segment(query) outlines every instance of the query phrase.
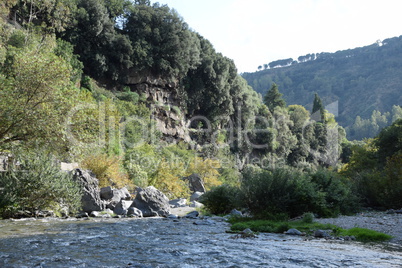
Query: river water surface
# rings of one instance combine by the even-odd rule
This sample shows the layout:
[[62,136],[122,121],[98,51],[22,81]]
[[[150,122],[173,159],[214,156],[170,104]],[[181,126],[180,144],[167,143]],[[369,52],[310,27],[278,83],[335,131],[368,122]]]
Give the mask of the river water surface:
[[[235,239],[233,234],[224,233],[228,228],[228,223],[212,220],[207,221],[184,219],[176,221],[158,218],[147,219],[122,219],[60,220],[56,219],[0,221],[0,267],[342,267],[346,266],[369,267],[402,267],[402,247],[397,245],[371,245],[354,242],[339,242],[320,240],[305,241],[304,237],[293,237],[275,234],[259,234],[257,238]],[[195,225],[194,222],[210,224],[208,225]]]

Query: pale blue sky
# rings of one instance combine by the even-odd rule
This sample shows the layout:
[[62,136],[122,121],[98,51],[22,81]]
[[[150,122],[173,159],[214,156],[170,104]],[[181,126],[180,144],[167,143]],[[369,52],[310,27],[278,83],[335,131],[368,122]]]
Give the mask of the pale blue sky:
[[217,51],[234,60],[239,72],[251,72],[257,70],[258,66],[278,59],[293,58],[310,53],[331,52],[368,45],[384,39],[402,35],[402,2],[397,0],[257,0],[154,0],[153,3],[166,4],[177,11],[189,25],[192,29],[211,41]]

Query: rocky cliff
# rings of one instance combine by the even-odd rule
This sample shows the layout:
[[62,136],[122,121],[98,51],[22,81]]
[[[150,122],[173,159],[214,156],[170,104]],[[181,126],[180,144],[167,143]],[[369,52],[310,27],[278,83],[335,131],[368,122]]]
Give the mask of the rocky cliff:
[[165,78],[159,77],[146,73],[130,72],[127,77],[126,83],[131,89],[133,91],[145,96],[153,117],[157,123],[157,129],[163,133],[166,140],[170,142],[175,142],[183,140],[190,143],[190,138],[188,128],[188,121],[185,116],[186,112],[182,107],[184,106],[181,100],[178,81],[174,79],[169,80]]

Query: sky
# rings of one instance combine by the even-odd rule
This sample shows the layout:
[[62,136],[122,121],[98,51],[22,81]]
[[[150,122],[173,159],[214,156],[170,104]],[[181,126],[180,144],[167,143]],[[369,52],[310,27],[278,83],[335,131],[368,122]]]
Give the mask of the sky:
[[166,4],[177,11],[192,29],[210,41],[218,52],[229,58],[233,59],[238,69],[239,73],[256,71],[259,66],[275,60],[290,58],[296,59],[300,56],[312,53],[331,52],[369,45],[384,39],[402,35],[402,12],[400,0],[157,0],[151,3]]

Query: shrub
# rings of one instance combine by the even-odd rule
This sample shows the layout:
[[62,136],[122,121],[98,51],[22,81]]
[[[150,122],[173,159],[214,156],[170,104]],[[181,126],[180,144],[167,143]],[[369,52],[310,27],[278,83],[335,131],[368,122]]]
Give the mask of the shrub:
[[97,155],[92,155],[84,159],[81,164],[83,168],[91,170],[96,176],[99,181],[99,186],[104,187],[111,186],[119,188],[126,187],[130,189],[134,187],[133,183],[128,179],[128,175],[125,173],[123,171],[120,164],[120,158],[117,156],[109,156],[105,154],[95,154]]
[[248,166],[243,172],[243,178],[241,184],[241,189],[245,204],[254,214],[275,213],[289,212],[292,206],[295,202],[294,198],[295,194],[296,186],[294,177],[297,176],[288,169],[277,169],[273,171],[264,170],[253,166]]
[[321,216],[335,216],[341,213],[347,214],[356,211],[358,207],[358,199],[352,194],[351,187],[344,179],[332,171],[322,169],[312,173],[303,173],[287,168],[278,168],[272,171],[262,169],[250,166],[243,171],[243,177],[241,185],[241,189],[244,199],[244,203],[256,216],[261,217],[268,214],[286,213],[289,217],[295,217],[307,212],[317,213]]
[[351,184],[342,177],[335,172],[325,169],[320,169],[315,172],[310,174],[311,181],[315,186],[317,192],[322,193],[323,197],[322,203],[319,204],[315,203],[312,208],[314,212],[319,214],[321,216],[336,216],[341,213],[342,214],[349,214],[355,212],[359,209],[360,204],[358,199],[353,195],[352,190]]
[[213,188],[200,197],[200,201],[204,204],[206,209],[213,214],[222,214],[229,213],[232,209],[237,208],[242,204],[239,201],[239,194],[240,196],[239,188],[232,186],[226,185],[223,185]]
[[6,172],[0,173],[0,212],[3,217],[12,217],[18,210],[27,210],[33,213],[39,210],[55,210],[55,212],[63,206],[67,207],[70,213],[76,213],[81,205],[81,188],[72,178],[71,174],[61,171],[59,167],[55,162],[50,155],[42,154],[38,153],[33,155],[22,158],[18,157],[18,160],[21,164],[19,168],[12,169]]
[[116,97],[121,100],[127,101],[136,104],[138,103],[139,99],[140,98],[138,93],[129,91],[125,91],[127,92],[122,92],[116,93]]
[[149,180],[149,184],[154,186],[161,191],[170,199],[182,197],[187,198],[189,195],[189,189],[186,183],[181,179],[184,174],[184,170],[183,163],[170,163],[163,159],[159,164],[155,173],[153,173]]
[[222,183],[218,180],[220,175],[218,169],[220,168],[220,164],[218,160],[208,159],[203,159],[199,157],[196,157],[190,164],[187,173],[191,174],[195,173],[201,176],[202,179],[204,183],[206,190],[208,190],[214,187],[221,185]]
[[305,213],[303,216],[302,220],[300,220],[304,223],[313,223],[314,219],[314,214],[312,213]]

